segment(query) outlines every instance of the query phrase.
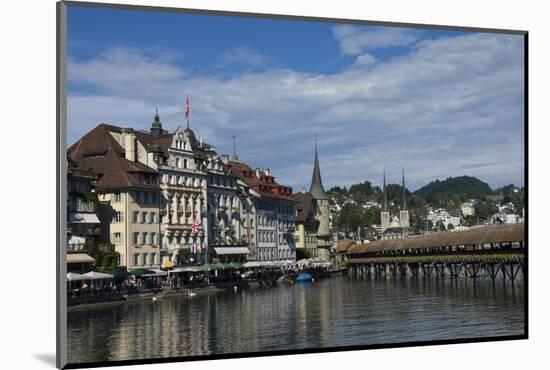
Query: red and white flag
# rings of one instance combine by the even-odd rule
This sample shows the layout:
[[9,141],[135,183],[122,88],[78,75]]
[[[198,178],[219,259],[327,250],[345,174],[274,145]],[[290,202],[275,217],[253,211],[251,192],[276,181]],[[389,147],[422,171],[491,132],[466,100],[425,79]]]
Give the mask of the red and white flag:
[[186,99],[185,112],[185,119],[188,119],[189,117],[190,108],[189,107],[189,98],[188,95]]
[[191,227],[191,232],[193,235],[197,234],[200,229],[200,224],[198,220],[193,220]]

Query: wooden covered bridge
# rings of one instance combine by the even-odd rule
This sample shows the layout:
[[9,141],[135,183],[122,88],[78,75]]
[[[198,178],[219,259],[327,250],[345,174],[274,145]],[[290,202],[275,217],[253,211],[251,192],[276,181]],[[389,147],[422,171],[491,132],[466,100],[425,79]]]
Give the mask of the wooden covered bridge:
[[523,276],[526,245],[524,224],[515,224],[483,227],[462,231],[436,233],[399,239],[381,240],[364,244],[350,243],[338,251],[347,259],[350,277],[380,276],[384,275],[402,276],[406,275],[432,277],[430,276],[457,278],[462,276],[475,278],[482,277],[509,279],[513,280]]

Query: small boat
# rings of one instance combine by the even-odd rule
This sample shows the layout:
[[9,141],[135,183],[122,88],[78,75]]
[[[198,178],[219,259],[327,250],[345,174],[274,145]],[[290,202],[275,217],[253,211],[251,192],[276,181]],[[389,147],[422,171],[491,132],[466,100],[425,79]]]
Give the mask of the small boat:
[[311,282],[312,280],[312,276],[310,274],[306,273],[301,273],[296,277],[296,281],[299,282]]
[[289,275],[283,275],[277,279],[277,283],[280,284],[294,284],[295,282],[293,276]]

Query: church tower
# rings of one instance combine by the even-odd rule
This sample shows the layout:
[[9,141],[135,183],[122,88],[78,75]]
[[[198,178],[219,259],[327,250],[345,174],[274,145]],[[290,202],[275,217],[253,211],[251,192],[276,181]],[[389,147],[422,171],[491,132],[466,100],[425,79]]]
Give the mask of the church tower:
[[381,232],[384,233],[384,231],[390,227],[390,213],[388,208],[387,195],[386,182],[385,169],[384,167],[383,182],[383,202],[381,216]]
[[316,214],[315,218],[319,223],[317,234],[317,243],[319,248],[330,248],[331,244],[330,238],[329,219],[329,197],[325,191],[322,183],[319,162],[318,156],[317,139],[315,139],[315,155],[313,172],[311,184],[309,192],[316,203]]
[[158,109],[156,109],[156,114],[155,112],[154,120],[152,123],[152,125],[150,131],[153,136],[157,136],[161,135],[164,131],[163,131],[158,112]]
[[409,212],[407,207],[406,196],[405,177],[404,173],[404,169],[403,167],[402,178],[402,202],[399,217],[400,227],[406,229],[410,228],[409,217]]

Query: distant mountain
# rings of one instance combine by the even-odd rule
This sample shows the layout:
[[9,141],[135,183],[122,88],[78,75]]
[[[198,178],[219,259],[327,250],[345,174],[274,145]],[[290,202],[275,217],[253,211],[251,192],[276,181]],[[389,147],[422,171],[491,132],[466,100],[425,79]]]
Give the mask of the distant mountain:
[[421,188],[414,192],[414,194],[425,199],[429,202],[439,198],[454,195],[465,197],[477,198],[492,194],[493,192],[488,184],[474,177],[468,176],[463,176],[459,177],[450,177],[442,181],[436,180]]

